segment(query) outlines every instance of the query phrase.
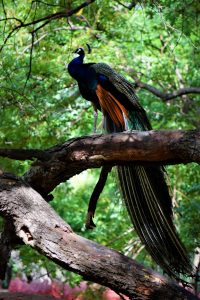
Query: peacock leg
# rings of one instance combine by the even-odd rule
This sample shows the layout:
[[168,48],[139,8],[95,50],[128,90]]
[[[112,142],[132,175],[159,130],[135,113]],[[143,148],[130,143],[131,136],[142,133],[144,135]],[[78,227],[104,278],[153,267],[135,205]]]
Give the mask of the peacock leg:
[[92,229],[97,226],[93,223],[93,219],[95,212],[97,204],[97,202],[102,191],[105,185],[108,175],[112,168],[111,166],[103,166],[101,170],[100,176],[98,181],[94,189],[89,201],[87,217],[86,222],[86,228],[88,229]]
[[96,108],[95,104],[93,104],[94,112],[94,127],[93,132],[96,133],[97,126],[98,112],[97,108]]

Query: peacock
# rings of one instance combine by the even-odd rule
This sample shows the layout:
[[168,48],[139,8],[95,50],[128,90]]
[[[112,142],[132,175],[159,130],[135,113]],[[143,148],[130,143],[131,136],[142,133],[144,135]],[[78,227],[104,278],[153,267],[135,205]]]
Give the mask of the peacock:
[[[169,276],[176,278],[180,278],[180,274],[187,275],[191,275],[191,264],[185,249],[176,231],[173,221],[172,202],[166,180],[165,170],[163,166],[151,165],[139,165],[135,163],[129,163],[129,164],[117,166],[117,172],[122,193],[127,209],[134,227],[142,242],[153,259]],[[132,84],[105,63],[84,63],[85,52],[83,48],[79,48],[74,52],[79,55],[68,64],[68,73],[77,81],[82,98],[91,101],[95,109],[103,112],[104,128],[108,133],[113,133],[122,132],[128,130],[135,130],[144,131],[151,130],[152,128],[145,111],[139,102]]]

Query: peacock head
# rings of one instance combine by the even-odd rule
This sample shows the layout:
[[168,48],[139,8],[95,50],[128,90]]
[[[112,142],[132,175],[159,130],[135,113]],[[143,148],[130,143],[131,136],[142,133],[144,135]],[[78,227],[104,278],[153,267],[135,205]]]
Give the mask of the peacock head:
[[[79,47],[81,48],[77,48],[74,52],[75,53],[79,55],[79,56],[83,56],[84,57],[85,56],[85,52],[83,48]],[[89,44],[85,44],[87,45],[88,53],[89,55],[91,52],[91,48]]]
[[80,56],[84,56],[85,54],[84,49],[82,48],[78,48],[73,52],[79,55]]

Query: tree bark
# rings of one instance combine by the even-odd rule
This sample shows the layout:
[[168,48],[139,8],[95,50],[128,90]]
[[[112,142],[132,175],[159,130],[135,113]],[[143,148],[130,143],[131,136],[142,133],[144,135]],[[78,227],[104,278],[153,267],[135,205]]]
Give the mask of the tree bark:
[[0,156],[9,157],[15,159],[29,159],[38,158],[38,160],[32,164],[32,166],[24,176],[25,181],[27,182],[44,197],[48,199],[48,195],[59,183],[64,182],[73,176],[89,168],[98,168],[104,165],[118,165],[133,162],[139,164],[158,164],[162,165],[195,162],[200,163],[200,131],[196,130],[186,131],[181,130],[167,131],[168,130],[158,131],[153,130],[144,132],[138,131],[104,135],[95,135],[72,139],[64,143],[51,148],[45,151],[34,149],[28,150],[6,149],[0,149]]
[[50,259],[66,269],[77,273],[81,275],[85,278],[109,287],[117,292],[128,296],[132,299],[155,299],[159,300],[168,299],[197,299],[194,295],[179,286],[153,271],[145,268],[133,260],[123,255],[118,252],[107,248],[77,235],[73,232],[69,225],[64,222],[41,196],[26,183],[19,178],[10,175],[2,174],[0,177],[0,212],[3,217],[10,220],[15,228],[16,236],[21,239],[24,243],[33,247]]

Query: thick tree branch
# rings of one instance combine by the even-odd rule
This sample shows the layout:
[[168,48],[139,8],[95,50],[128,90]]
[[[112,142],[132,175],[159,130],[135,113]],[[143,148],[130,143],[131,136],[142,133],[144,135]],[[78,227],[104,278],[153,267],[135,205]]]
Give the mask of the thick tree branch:
[[[187,131],[181,130],[152,130],[150,131],[136,131],[113,134],[97,134],[89,136],[85,136],[71,139],[63,143],[45,150],[33,149],[8,149],[0,148],[0,156],[18,160],[34,160],[35,158],[39,160],[48,161],[54,159],[62,160],[64,159],[73,163],[82,161],[88,163],[90,167],[98,167],[102,165],[106,162],[112,164],[134,161],[145,162],[151,162],[161,164],[174,164],[195,162],[200,163],[200,155],[198,147],[200,142],[200,130],[194,130]],[[181,149],[184,153],[179,153]]]
[[198,299],[193,295],[174,283],[169,281],[160,275],[151,270],[145,268],[133,260],[115,251],[76,235],[71,229],[54,211],[43,199],[40,195],[24,182],[18,178],[4,175],[0,175],[0,212],[3,217],[8,218],[14,225],[16,234],[24,243],[31,246],[59,265],[66,269],[80,274],[86,279],[102,284],[128,296],[132,299],[155,299],[173,299]]
[[118,165],[133,162],[139,164],[173,164],[195,162],[200,163],[200,131],[196,130],[190,131],[174,130],[176,131],[152,131],[143,132],[139,131],[105,135],[96,135],[72,139],[62,144],[51,148],[45,151],[35,150],[22,150],[0,149],[0,156],[18,159],[31,159],[34,157],[38,159],[24,176],[24,179],[35,189],[45,197],[60,183],[66,181],[71,177],[89,168],[97,168],[106,165]]

